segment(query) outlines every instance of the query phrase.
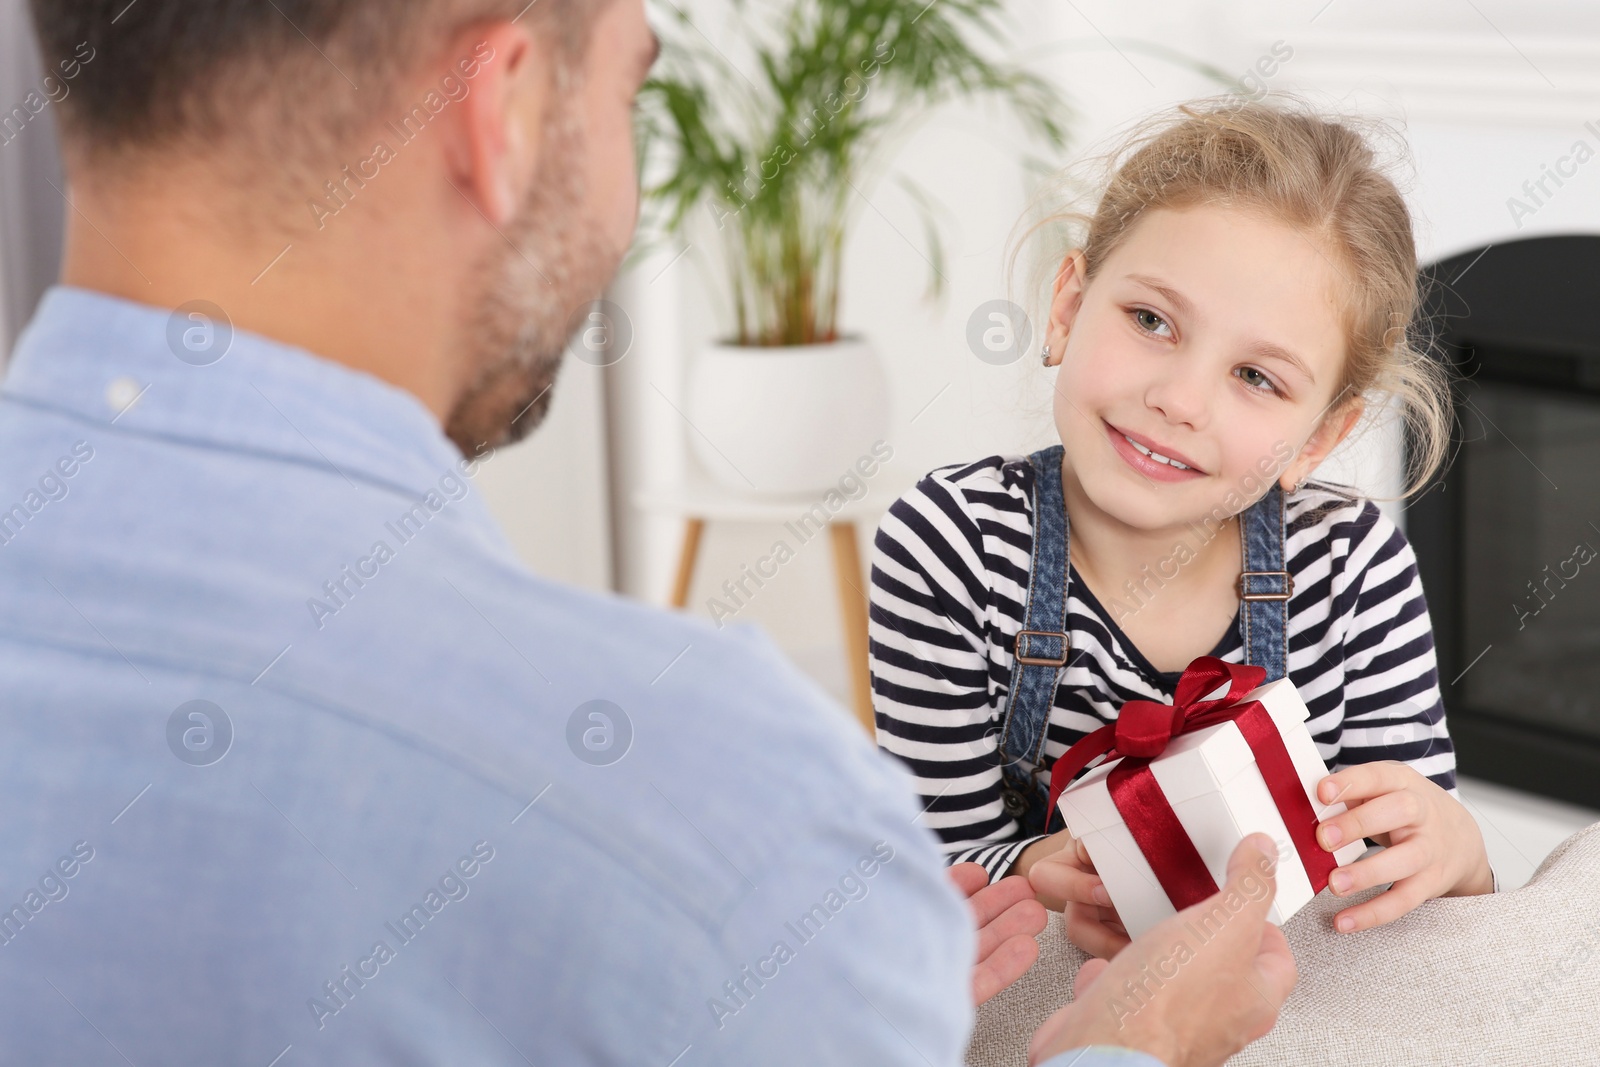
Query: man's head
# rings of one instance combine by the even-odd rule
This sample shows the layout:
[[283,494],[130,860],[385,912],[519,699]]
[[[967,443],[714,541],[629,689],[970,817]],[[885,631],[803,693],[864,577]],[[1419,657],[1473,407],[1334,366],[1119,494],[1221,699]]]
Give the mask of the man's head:
[[601,293],[625,251],[638,215],[630,106],[655,50],[638,0],[140,0],[31,0],[44,63],[76,57],[78,76],[58,112],[72,192],[65,280],[161,307],[208,298],[241,327],[296,344],[408,388],[435,412],[463,451],[520,438],[542,417],[573,312]]

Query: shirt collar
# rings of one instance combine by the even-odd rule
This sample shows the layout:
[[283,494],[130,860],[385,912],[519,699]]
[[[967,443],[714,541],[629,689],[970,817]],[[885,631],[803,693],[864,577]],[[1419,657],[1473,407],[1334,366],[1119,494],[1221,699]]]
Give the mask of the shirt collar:
[[462,461],[461,453],[443,432],[435,416],[411,393],[371,375],[249,331],[234,330],[223,355],[211,363],[208,352],[183,358],[183,330],[205,325],[176,312],[73,286],[55,285],[46,291],[34,316],[18,340],[2,388],[8,398],[52,408],[93,423],[114,424],[118,430],[166,437],[199,445],[268,453],[337,471],[344,478],[390,485],[412,494],[421,492]]

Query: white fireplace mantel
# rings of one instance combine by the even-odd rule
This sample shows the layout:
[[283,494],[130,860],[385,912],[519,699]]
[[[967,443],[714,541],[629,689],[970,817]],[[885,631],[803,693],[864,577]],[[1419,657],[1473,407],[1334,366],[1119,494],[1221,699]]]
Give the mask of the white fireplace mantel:
[[1293,47],[1294,57],[1284,65],[1285,73],[1300,85],[1317,88],[1337,98],[1363,99],[1384,98],[1403,108],[1403,118],[1410,123],[1446,123],[1517,128],[1547,127],[1553,130],[1577,130],[1587,121],[1600,121],[1600,36],[1557,37],[1548,35],[1504,37],[1485,24],[1483,32],[1325,31],[1307,33],[1305,27],[1283,27],[1268,33]]

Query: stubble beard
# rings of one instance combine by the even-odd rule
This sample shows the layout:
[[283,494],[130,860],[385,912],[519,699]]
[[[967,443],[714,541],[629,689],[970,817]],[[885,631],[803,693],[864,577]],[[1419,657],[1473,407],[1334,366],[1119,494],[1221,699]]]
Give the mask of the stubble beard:
[[469,316],[463,340],[469,366],[479,368],[445,420],[445,433],[465,456],[524,440],[548,414],[573,315],[579,308],[600,297],[622,258],[583,210],[582,166],[585,139],[576,109],[556,104],[557,115],[547,123],[543,159],[519,211],[502,230],[504,238],[479,261],[472,290],[483,295]]

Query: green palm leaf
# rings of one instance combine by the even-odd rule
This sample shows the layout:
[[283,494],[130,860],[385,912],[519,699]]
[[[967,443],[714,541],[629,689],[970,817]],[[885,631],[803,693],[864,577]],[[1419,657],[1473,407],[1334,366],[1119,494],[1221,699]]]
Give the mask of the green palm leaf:
[[[671,0],[659,0],[664,55],[640,96],[637,130],[642,181],[663,158],[663,176],[644,186],[647,240],[683,235],[696,208],[707,208],[723,243],[737,344],[786,345],[825,342],[837,337],[841,257],[855,198],[875,156],[936,105],[985,93],[1007,105],[1028,132],[1053,151],[1065,150],[1073,111],[1052,83],[1019,66],[990,60],[984,51],[1006,45],[1001,0],[795,0],[775,18],[764,4],[765,26],[751,43],[755,62],[749,75],[736,68]],[[943,291],[943,251],[929,196],[905,181],[925,228],[930,255],[930,295]],[[735,10],[753,18],[752,5],[734,0]]]

